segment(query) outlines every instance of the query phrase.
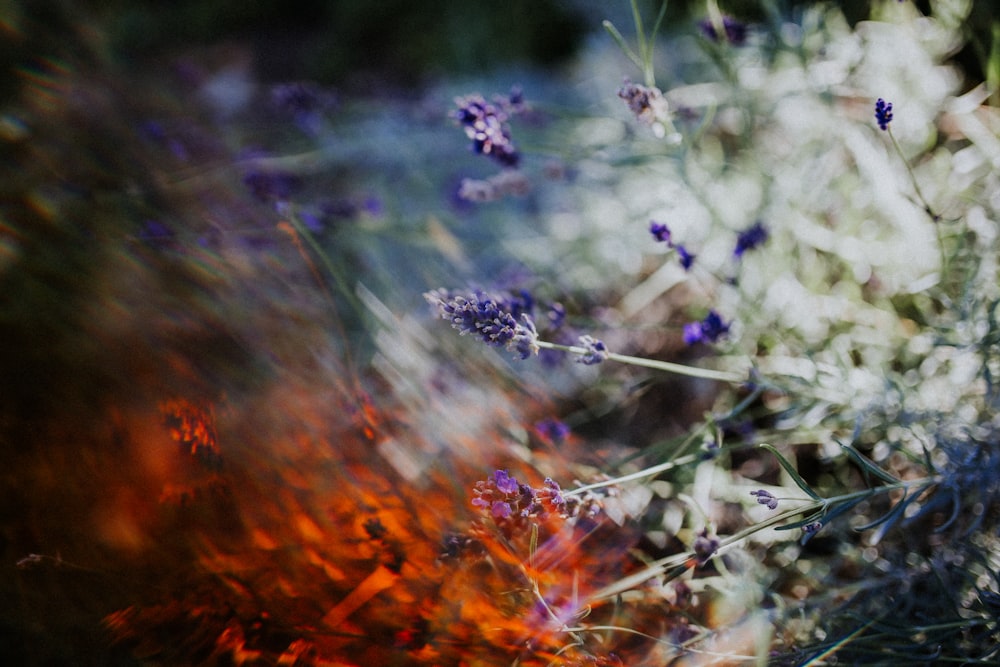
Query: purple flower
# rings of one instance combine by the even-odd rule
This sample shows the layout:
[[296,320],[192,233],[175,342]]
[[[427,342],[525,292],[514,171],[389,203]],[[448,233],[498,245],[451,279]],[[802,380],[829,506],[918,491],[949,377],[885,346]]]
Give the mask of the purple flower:
[[458,109],[451,114],[463,127],[467,136],[473,143],[473,150],[477,153],[489,156],[506,167],[516,167],[520,157],[511,140],[509,129],[506,123],[508,116],[505,110],[499,105],[487,102],[481,95],[472,95],[456,99]]
[[491,478],[476,483],[473,489],[472,505],[501,525],[509,527],[524,526],[523,519],[544,518],[553,514],[566,517],[571,510],[569,501],[562,495],[560,485],[550,478],[546,478],[542,487],[537,489],[518,482],[504,470],[497,469]]
[[690,322],[692,323],[685,324],[683,328],[683,340],[688,345],[692,345],[702,340],[703,339],[703,335],[700,322]]
[[739,258],[747,251],[753,249],[767,241],[769,237],[769,232],[760,221],[756,221],[752,226],[738,234],[734,255]]
[[893,107],[892,103],[887,103],[883,98],[878,98],[875,105],[875,112],[874,114],[878,125],[882,131],[888,130],[888,125],[893,119],[892,109]]
[[516,352],[522,361],[534,355],[537,355],[540,349],[538,345],[538,335],[532,318],[526,314],[521,314],[521,323],[517,325],[514,338],[508,348]]
[[686,324],[683,330],[683,339],[686,344],[692,345],[698,342],[705,342],[714,343],[729,331],[730,325],[724,322],[720,315],[715,310],[710,310],[705,319],[700,322],[694,322]]
[[[491,346],[504,347],[519,354],[522,360],[538,352],[538,336],[532,318],[525,312],[520,313],[520,322],[510,311],[511,305],[502,303],[481,292],[477,292],[469,297],[451,294],[446,290],[435,290],[424,295],[426,300],[437,307],[442,318],[451,321],[453,327],[463,334],[475,334],[484,342]],[[523,301],[518,307],[523,309],[525,305]]]
[[535,431],[544,439],[556,443],[561,443],[570,433],[570,428],[564,423],[556,419],[549,418],[535,423]]
[[778,499],[769,492],[762,489],[760,490],[751,491],[750,494],[756,496],[757,501],[759,504],[766,505],[769,509],[773,510],[778,507]]
[[[747,36],[747,26],[744,24],[728,16],[722,16],[722,24],[725,40],[736,46],[740,46],[744,44]],[[703,34],[709,39],[716,42],[720,41],[719,35],[715,25],[711,20],[706,19],[700,22],[699,26]]]
[[552,479],[547,477],[543,482],[544,488],[539,491],[539,497],[541,501],[545,502],[546,500],[560,512],[565,511],[566,501],[562,495],[560,485]]
[[579,344],[586,349],[586,352],[577,359],[577,363],[582,363],[586,365],[593,365],[598,364],[605,360],[608,356],[609,352],[604,342],[587,335],[579,337]]
[[690,269],[694,262],[696,256],[688,252],[685,246],[679,244],[675,246],[678,254],[681,266],[687,271]]
[[650,232],[658,242],[666,242],[672,248],[671,239],[671,232],[667,225],[651,221],[650,224]]
[[506,519],[510,517],[512,513],[512,509],[509,503],[502,501],[494,501],[491,508],[491,512],[494,518]]
[[667,225],[655,221],[651,221],[649,231],[657,241],[666,243],[668,247],[677,251],[681,265],[685,270],[689,270],[693,264],[696,256],[690,253],[683,244],[674,244],[672,240],[672,234]]
[[509,473],[505,470],[499,469],[494,472],[494,480],[496,488],[503,493],[508,494],[515,494],[518,490],[518,484],[517,480],[509,476]]

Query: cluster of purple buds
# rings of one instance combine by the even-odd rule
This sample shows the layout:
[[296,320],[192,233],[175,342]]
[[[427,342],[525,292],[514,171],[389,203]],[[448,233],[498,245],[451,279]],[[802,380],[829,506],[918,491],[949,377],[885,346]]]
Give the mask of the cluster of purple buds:
[[879,128],[884,131],[888,130],[889,123],[893,120],[893,115],[892,111],[893,107],[892,103],[887,103],[882,97],[876,101],[874,114]]
[[741,257],[744,253],[757,247],[766,242],[769,237],[769,233],[767,229],[761,221],[757,221],[752,225],[738,234],[734,254],[737,258]]
[[435,290],[425,294],[425,299],[437,308],[441,317],[448,320],[462,335],[473,334],[489,345],[506,348],[518,354],[522,360],[539,352],[537,331],[533,320],[526,310],[526,304],[519,300],[509,301],[493,298],[479,290],[470,296],[454,295],[446,290]]
[[516,88],[507,99],[499,98],[492,102],[488,102],[480,95],[476,94],[456,99],[457,110],[449,114],[462,125],[467,136],[472,142],[474,152],[489,156],[505,167],[517,167],[520,157],[512,141],[507,121],[510,113],[517,113],[524,110],[523,94]]
[[683,339],[686,344],[691,345],[700,342],[714,343],[725,334],[729,332],[730,324],[725,323],[721,316],[714,310],[710,310],[705,319],[699,322],[693,322],[685,325],[683,331]]
[[758,503],[762,505],[766,505],[769,509],[773,510],[778,507],[778,499],[769,492],[762,489],[760,490],[751,491],[750,494],[756,497]]
[[680,263],[685,270],[689,270],[693,264],[696,256],[690,253],[683,244],[675,244],[672,239],[672,233],[666,224],[650,221],[650,232],[656,241],[666,243],[668,247],[677,251]]
[[579,336],[579,344],[587,351],[577,358],[577,362],[587,365],[597,365],[609,357],[609,351],[605,343],[588,335]]
[[545,479],[541,488],[536,489],[518,481],[505,470],[497,469],[491,478],[476,483],[473,491],[474,497],[471,504],[490,516],[497,523],[533,518],[543,519],[551,515],[564,517],[568,516],[566,500],[563,496],[559,484],[550,478]]

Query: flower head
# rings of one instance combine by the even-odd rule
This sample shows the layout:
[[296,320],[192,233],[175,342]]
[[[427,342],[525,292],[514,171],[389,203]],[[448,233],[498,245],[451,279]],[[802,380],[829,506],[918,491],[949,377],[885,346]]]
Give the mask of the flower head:
[[650,221],[650,233],[652,234],[656,241],[666,243],[672,247],[671,240],[671,232],[667,225],[653,221]]
[[538,334],[531,316],[523,311],[525,304],[521,303],[516,307],[520,315],[519,319],[511,312],[512,306],[478,291],[468,297],[460,295],[453,295],[446,290],[435,290],[424,295],[426,300],[437,307],[442,318],[449,320],[462,335],[473,334],[489,345],[499,347],[505,347],[509,350],[517,352],[522,360],[538,352]]
[[563,497],[560,486],[550,478],[546,478],[542,488],[536,489],[518,481],[505,470],[494,470],[493,477],[476,483],[473,489],[474,496],[470,503],[499,524],[511,525],[531,518],[544,518],[550,515],[567,516],[567,500]]
[[603,341],[594,338],[588,335],[584,335],[579,338],[580,345],[586,349],[586,352],[577,359],[577,363],[582,363],[586,365],[593,365],[598,364],[605,360],[609,354],[607,347]]
[[878,98],[875,105],[875,110],[874,114],[878,125],[882,131],[887,130],[889,123],[893,120],[892,103],[887,103],[883,98]]
[[689,323],[684,326],[683,335],[684,342],[690,346],[698,342],[715,342],[729,331],[730,324],[725,323],[721,316],[714,310],[710,310],[707,316],[702,321]]
[[506,167],[516,167],[520,157],[512,142],[507,124],[508,116],[502,105],[487,102],[481,95],[471,95],[466,97],[456,99],[457,110],[451,114],[463,127],[467,136],[473,143],[473,150],[477,153],[489,156]]
[[762,222],[758,221],[746,230],[741,231],[738,235],[734,253],[735,257],[741,257],[746,251],[751,250],[766,242],[769,237],[769,232]]

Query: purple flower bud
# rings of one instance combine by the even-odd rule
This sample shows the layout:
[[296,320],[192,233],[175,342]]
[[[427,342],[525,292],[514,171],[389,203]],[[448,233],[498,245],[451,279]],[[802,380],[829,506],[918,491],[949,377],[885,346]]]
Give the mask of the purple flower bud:
[[513,305],[493,298],[481,292],[477,292],[469,296],[453,295],[446,290],[436,290],[424,294],[426,300],[437,307],[442,318],[451,321],[453,327],[463,334],[476,334],[481,340],[491,346],[504,347],[519,354],[521,360],[538,353],[538,335],[532,318],[525,312],[520,313],[520,323],[511,311],[512,307],[524,308],[526,304]]
[[700,322],[693,322],[685,325],[683,331],[683,338],[685,343],[689,345],[699,342],[705,342],[714,343],[729,331],[730,324],[725,323],[719,314],[711,309],[705,319]]
[[694,262],[696,256],[688,252],[685,246],[681,245],[676,246],[681,266],[687,271],[690,269]]
[[512,508],[507,502],[499,501],[494,501],[492,505],[491,511],[494,518],[506,519],[510,517],[512,513]]
[[519,488],[517,480],[509,476],[508,471],[499,469],[494,472],[494,478],[497,489],[503,493],[508,495],[517,493]]
[[556,443],[560,443],[570,434],[570,428],[566,424],[558,420],[549,418],[535,423],[535,430],[543,439]]
[[752,226],[738,234],[736,246],[733,253],[737,257],[741,257],[746,251],[751,250],[764,243],[769,238],[769,232],[760,221],[756,221]]
[[773,510],[778,507],[778,499],[769,492],[762,489],[760,490],[751,491],[750,494],[756,496],[758,504],[766,505],[769,509]]
[[654,221],[651,221],[649,231],[658,242],[666,242],[670,247],[671,243],[671,234],[670,230],[666,224],[658,223]]
[[580,346],[584,347],[587,351],[577,359],[577,363],[582,363],[586,365],[593,365],[598,364],[605,360],[608,356],[609,352],[604,342],[587,335],[579,337]]
[[471,95],[466,97],[456,99],[456,103],[459,108],[451,114],[463,127],[467,136],[473,143],[473,150],[477,153],[489,156],[506,167],[516,167],[520,158],[511,140],[510,133],[506,123],[507,114],[500,106],[487,102],[481,95]]
[[874,114],[878,125],[882,131],[887,130],[889,123],[893,120],[892,103],[887,103],[883,98],[878,98],[875,105],[875,110]]

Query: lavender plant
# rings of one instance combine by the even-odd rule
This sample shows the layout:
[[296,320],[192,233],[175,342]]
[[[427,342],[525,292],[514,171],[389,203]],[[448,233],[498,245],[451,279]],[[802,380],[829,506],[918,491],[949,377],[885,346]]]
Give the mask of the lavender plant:
[[[707,80],[656,85],[653,47],[665,10],[647,34],[637,3],[633,2],[637,48],[611,23],[608,30],[645,82],[604,88],[633,118],[610,115],[600,121],[626,139],[613,149],[593,142],[579,160],[581,176],[557,202],[574,202],[575,235],[565,234],[566,207],[548,219],[549,241],[574,256],[574,272],[562,283],[572,292],[594,291],[594,274],[609,306],[569,312],[568,323],[589,325],[575,346],[547,341],[558,329],[542,328],[523,302],[481,292],[428,291],[427,301],[460,332],[515,352],[523,364],[544,349],[565,352],[605,373],[607,361],[714,382],[712,408],[663,443],[617,443],[626,456],[608,461],[595,482],[545,487],[563,501],[601,493],[600,512],[646,531],[644,565],[591,593],[567,613],[554,613],[546,590],[530,576],[532,590],[571,644],[599,655],[594,636],[642,635],[655,646],[648,656],[715,655],[785,664],[815,664],[837,658],[855,663],[986,662],[996,659],[1000,636],[997,512],[1000,472],[997,424],[998,324],[996,128],[1000,120],[986,86],[964,87],[946,59],[960,35],[968,3],[936,2],[926,17],[910,3],[886,3],[876,8],[876,20],[850,28],[836,8],[807,8],[795,22],[769,7],[771,24],[748,25],[721,13],[713,1],[701,26],[706,56],[697,64]],[[665,604],[664,588],[681,584],[699,590],[704,608],[724,611],[728,627],[696,613],[684,636],[630,626],[625,610],[616,622],[586,622],[584,610],[610,601],[641,618],[645,606]],[[502,523],[513,515],[509,499],[535,507],[502,470],[489,487],[477,486],[473,504]],[[602,272],[601,251],[627,243],[641,247],[639,259]],[[712,368],[668,360],[686,349],[676,342],[710,348]],[[765,629],[766,642],[741,643],[734,628]],[[533,562],[538,538],[529,520],[527,552],[512,555]],[[602,199],[614,200],[617,217],[608,223]],[[616,179],[595,166],[601,159],[620,170]],[[569,303],[586,302],[575,292],[559,297]],[[523,248],[521,260],[532,264],[534,248]]]

